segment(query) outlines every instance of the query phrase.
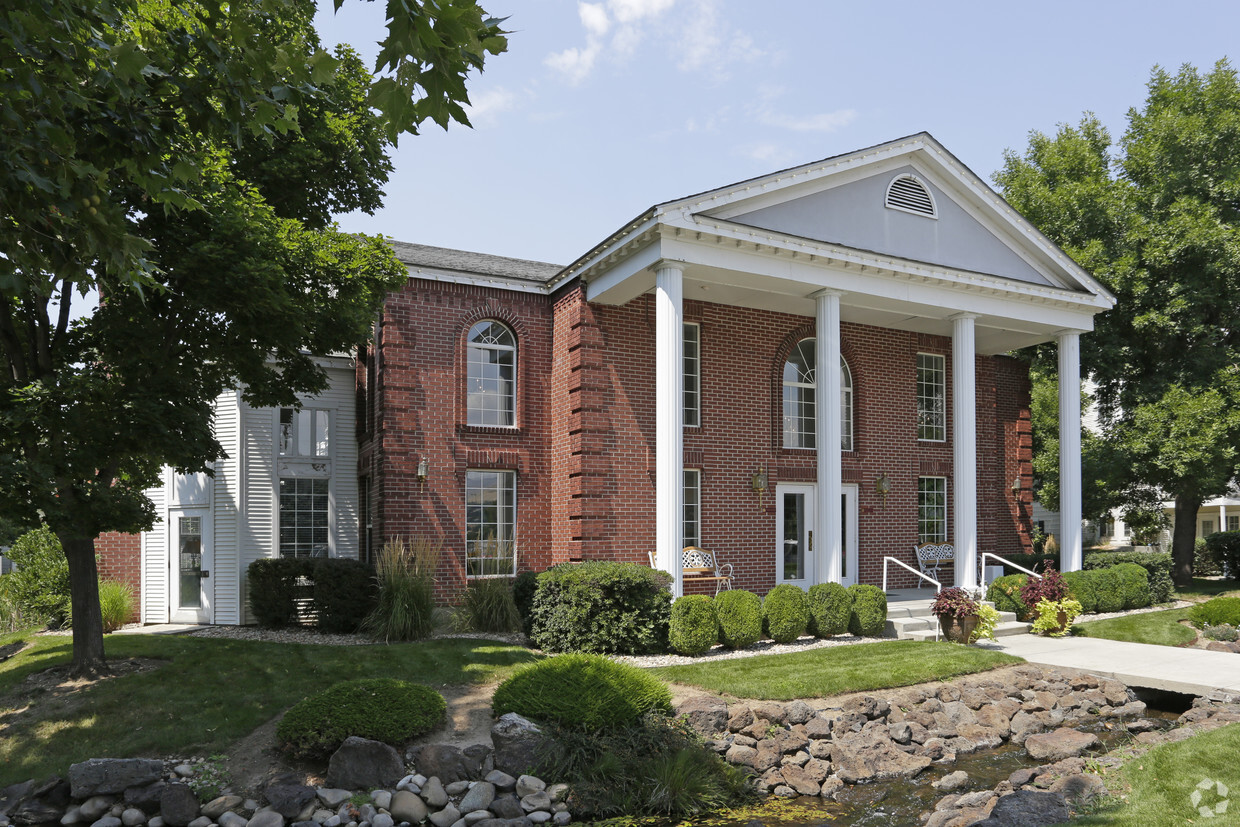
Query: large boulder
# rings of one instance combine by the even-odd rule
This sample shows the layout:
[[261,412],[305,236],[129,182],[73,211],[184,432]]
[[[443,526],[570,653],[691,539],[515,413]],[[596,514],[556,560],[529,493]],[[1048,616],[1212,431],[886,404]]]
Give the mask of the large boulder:
[[974,823],[974,827],[1041,827],[1068,822],[1071,818],[1071,812],[1062,795],[1058,793],[1029,790],[1021,790],[999,798],[989,817],[982,821]]
[[675,708],[675,715],[686,719],[690,727],[703,736],[708,737],[727,730],[728,724],[728,713],[727,704],[721,698],[707,695],[695,695],[685,700]]
[[538,764],[552,745],[550,741],[536,724],[516,713],[505,713],[492,727],[491,734],[494,750],[494,768],[514,776],[519,776]]
[[185,827],[201,815],[201,808],[197,797],[191,788],[186,784],[173,783],[166,786],[161,793],[160,814],[165,824],[171,827]]
[[381,742],[350,735],[330,758],[326,780],[327,786],[355,790],[361,789],[392,788],[405,775],[403,762],[395,749]]
[[300,784],[272,784],[265,790],[265,795],[273,810],[280,813],[285,819],[295,819],[309,803],[316,799],[316,791],[311,787]]
[[71,765],[69,775],[71,794],[74,799],[84,799],[101,794],[118,794],[131,787],[148,785],[160,779],[163,771],[163,762],[155,759],[92,759]]
[[431,744],[421,748],[417,754],[416,766],[419,773],[430,778],[438,778],[444,785],[471,779],[470,766],[461,750],[455,746],[444,744]]
[[1031,757],[1040,761],[1056,762],[1066,758],[1079,756],[1085,750],[1098,746],[1100,742],[1095,734],[1068,728],[1061,728],[1048,733],[1031,735],[1026,738],[1024,746]]

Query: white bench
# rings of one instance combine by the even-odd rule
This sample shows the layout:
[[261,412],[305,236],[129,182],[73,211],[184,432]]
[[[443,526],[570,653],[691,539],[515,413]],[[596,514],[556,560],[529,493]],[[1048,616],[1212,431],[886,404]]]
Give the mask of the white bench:
[[[682,583],[686,585],[697,582],[714,583],[716,596],[721,590],[732,590],[733,564],[718,564],[714,553],[697,546],[685,546],[682,551]],[[649,554],[651,567],[657,568],[655,554],[652,550]]]
[[[954,546],[949,543],[936,544],[930,543],[914,544],[914,548],[917,559],[918,565],[922,573],[941,583],[942,579],[939,575],[939,568],[945,563],[954,563]],[[924,581],[919,580],[918,587],[923,585]]]

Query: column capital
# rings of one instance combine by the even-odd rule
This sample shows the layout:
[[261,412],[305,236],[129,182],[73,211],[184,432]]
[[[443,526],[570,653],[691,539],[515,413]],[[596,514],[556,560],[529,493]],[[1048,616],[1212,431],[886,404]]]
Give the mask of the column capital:
[[685,272],[687,265],[685,262],[667,259],[662,259],[650,265],[649,269],[656,272],[663,270],[674,270],[682,274]]
[[948,319],[954,322],[960,320],[975,320],[980,318],[980,314],[968,312],[961,312],[948,316]]
[[829,297],[833,296],[841,299],[846,293],[840,290],[827,288],[829,289],[821,289],[811,294],[810,297],[816,299]]
[[1078,337],[1088,332],[1089,331],[1078,329],[1062,329],[1055,332],[1055,336],[1057,340],[1070,336],[1074,336]]

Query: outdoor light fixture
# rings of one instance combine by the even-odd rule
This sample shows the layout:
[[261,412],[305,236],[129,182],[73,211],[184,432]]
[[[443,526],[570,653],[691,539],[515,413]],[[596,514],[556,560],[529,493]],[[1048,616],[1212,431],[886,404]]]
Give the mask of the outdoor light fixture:
[[1022,482],[1021,477],[1017,476],[1014,480],[1011,486],[1011,491],[1014,497],[1019,501],[1022,490]]
[[879,495],[881,503],[885,506],[886,496],[890,493],[892,486],[890,478],[885,473],[881,473],[876,479],[875,484],[875,492]]
[[416,476],[420,485],[420,491],[424,491],[425,484],[429,473],[429,467],[427,459],[424,457],[420,459],[417,467]]
[[760,501],[760,508],[764,508],[764,495],[768,485],[768,476],[764,466],[760,466],[757,472],[754,473],[751,479],[751,486],[753,491],[759,495]]

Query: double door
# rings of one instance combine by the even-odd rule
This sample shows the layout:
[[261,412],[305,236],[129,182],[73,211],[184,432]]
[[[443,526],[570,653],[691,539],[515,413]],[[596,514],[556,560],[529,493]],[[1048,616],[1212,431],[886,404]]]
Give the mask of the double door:
[[[776,582],[794,584],[806,589],[819,582],[826,582],[826,559],[821,547],[816,551],[814,534],[816,494],[817,485],[813,483],[785,483],[776,485]],[[841,497],[842,544],[841,583],[846,586],[857,583],[857,486],[844,485]],[[819,538],[819,543],[825,542],[825,538]]]

